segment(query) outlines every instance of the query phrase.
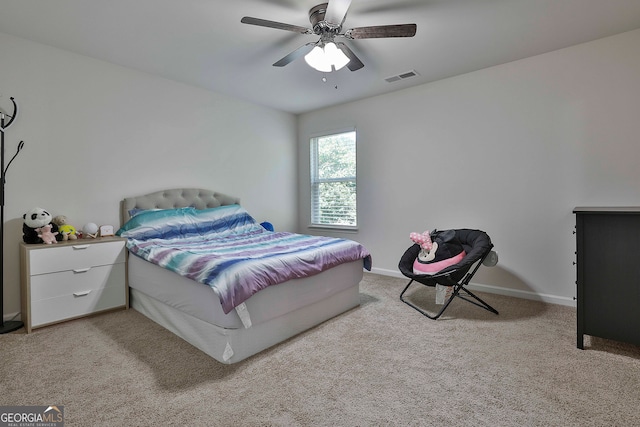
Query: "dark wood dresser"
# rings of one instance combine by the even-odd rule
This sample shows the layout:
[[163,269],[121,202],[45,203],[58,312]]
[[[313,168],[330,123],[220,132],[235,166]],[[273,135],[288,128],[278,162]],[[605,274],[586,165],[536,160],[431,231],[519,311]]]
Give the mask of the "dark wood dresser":
[[576,216],[577,262],[577,348],[584,349],[584,334],[640,345],[640,207],[576,207],[573,212]]

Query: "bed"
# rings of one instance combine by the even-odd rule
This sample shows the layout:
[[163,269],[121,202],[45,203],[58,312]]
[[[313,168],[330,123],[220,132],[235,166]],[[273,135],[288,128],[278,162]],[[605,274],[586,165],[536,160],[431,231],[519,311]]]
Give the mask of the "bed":
[[[306,277],[291,278],[281,283],[269,285],[241,298],[234,294],[233,298],[224,298],[225,292],[194,279],[176,273],[180,268],[170,269],[171,265],[159,266],[145,259],[136,234],[147,227],[146,218],[162,221],[163,215],[170,215],[173,222],[173,215],[218,215],[227,211],[244,212],[237,198],[206,189],[170,189],[140,196],[125,198],[121,203],[121,227],[118,233],[128,238],[128,277],[131,307],[185,340],[220,362],[227,364],[236,363],[353,308],[360,305],[359,284],[363,276],[363,268],[370,269],[371,257],[361,245],[359,258],[330,265]],[[255,232],[255,225],[250,224],[251,230]]]

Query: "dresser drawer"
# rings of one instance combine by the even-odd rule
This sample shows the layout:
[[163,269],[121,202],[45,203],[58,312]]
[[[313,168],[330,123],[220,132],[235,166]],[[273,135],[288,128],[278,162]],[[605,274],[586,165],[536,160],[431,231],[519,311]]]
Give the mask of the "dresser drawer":
[[90,290],[76,294],[63,295],[53,298],[39,300],[31,302],[31,326],[34,327],[82,316],[93,313],[118,307],[126,307],[126,297],[124,287],[116,285],[103,288]]
[[30,250],[29,270],[28,274],[32,276],[41,274],[71,270],[79,270],[102,265],[119,264],[125,262],[125,246],[124,241],[114,241],[110,242],[103,242],[99,244],[79,242],[71,245],[62,245],[55,247],[49,246],[45,248]]
[[30,296],[32,301],[47,299],[89,291],[98,290],[103,288],[120,284],[125,282],[125,264],[116,264],[112,265],[94,267],[78,270],[70,270],[59,272],[39,275],[31,277],[31,281]]

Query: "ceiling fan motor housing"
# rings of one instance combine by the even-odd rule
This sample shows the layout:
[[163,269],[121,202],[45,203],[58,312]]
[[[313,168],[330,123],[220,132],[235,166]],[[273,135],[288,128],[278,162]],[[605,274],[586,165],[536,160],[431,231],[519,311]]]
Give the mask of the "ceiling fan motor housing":
[[341,28],[341,25],[336,25],[325,21],[325,16],[328,5],[328,3],[323,3],[313,7],[309,11],[309,19],[315,34],[322,36],[328,33],[329,37],[332,38],[337,34],[338,34]]

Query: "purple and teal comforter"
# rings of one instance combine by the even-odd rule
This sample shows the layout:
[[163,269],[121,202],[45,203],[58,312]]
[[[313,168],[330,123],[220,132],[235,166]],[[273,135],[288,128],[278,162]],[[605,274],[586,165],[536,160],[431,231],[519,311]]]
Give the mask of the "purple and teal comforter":
[[340,264],[362,259],[364,268],[371,270],[371,256],[363,246],[354,241],[336,238],[267,231],[238,204],[202,210],[187,208],[142,211],[129,220],[116,234],[128,238],[127,247],[132,254],[201,283],[211,286],[218,296],[226,314],[261,289],[296,278],[311,276]]

